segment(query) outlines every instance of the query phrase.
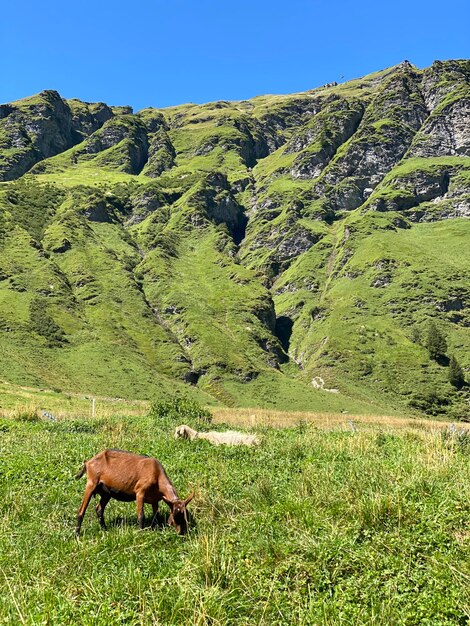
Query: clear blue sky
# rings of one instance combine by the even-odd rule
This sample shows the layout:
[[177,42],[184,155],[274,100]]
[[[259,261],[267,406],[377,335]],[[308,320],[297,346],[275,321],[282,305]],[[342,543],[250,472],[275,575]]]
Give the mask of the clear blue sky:
[[23,0],[2,3],[0,27],[0,102],[6,102],[47,89],[57,89],[65,98],[76,97],[88,101],[104,101],[110,104],[130,104],[137,110],[146,106],[160,107],[187,102],[204,102],[220,99],[242,99],[266,93],[287,93],[311,89],[326,82],[346,80],[393,65],[407,58],[419,67],[428,66],[434,59],[469,58],[469,35],[470,3],[466,0],[444,2],[433,0],[396,0],[392,2],[313,0],[122,0],[107,1]]

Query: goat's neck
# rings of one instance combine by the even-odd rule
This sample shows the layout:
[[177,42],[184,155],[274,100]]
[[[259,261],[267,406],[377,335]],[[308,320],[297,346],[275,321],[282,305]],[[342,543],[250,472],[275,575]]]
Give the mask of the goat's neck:
[[170,480],[165,476],[160,486],[160,490],[162,494],[163,500],[169,505],[180,499],[179,498],[174,487]]
[[199,434],[197,431],[189,427],[186,427],[186,431],[191,441],[192,440],[197,439]]

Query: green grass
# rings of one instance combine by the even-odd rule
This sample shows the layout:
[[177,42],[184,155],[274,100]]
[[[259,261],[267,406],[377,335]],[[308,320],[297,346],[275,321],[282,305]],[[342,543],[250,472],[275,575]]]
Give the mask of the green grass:
[[[183,396],[233,406],[392,413],[427,408],[431,415],[468,418],[468,386],[457,392],[448,382],[448,368],[431,360],[422,339],[432,319],[446,336],[450,353],[468,370],[468,221],[452,219],[464,207],[469,171],[465,157],[398,158],[409,144],[408,156],[421,139],[417,120],[426,117],[420,90],[435,86],[436,116],[464,93],[465,62],[444,62],[422,71],[402,64],[341,85],[322,87],[300,94],[258,97],[249,101],[190,104],[160,110],[147,109],[134,116],[125,108],[111,108],[116,116],[97,128],[112,112],[103,105],[61,100],[51,91],[11,104],[0,123],[0,176],[9,177],[18,163],[27,168],[44,154],[53,154],[79,140],[73,147],[38,163],[17,181],[0,184],[0,376],[11,383],[59,388],[77,393],[152,399],[178,390]],[[70,139],[51,150],[35,152],[36,131],[48,116],[59,123],[55,110],[67,111],[68,105],[76,127]],[[371,174],[361,169],[378,150],[387,163]],[[320,377],[339,394],[315,390],[311,381]],[[386,174],[362,206],[368,184],[374,186],[382,174]],[[158,179],[144,175],[159,170],[159,164],[168,168]],[[288,329],[280,342],[278,328]],[[424,179],[435,190],[427,194]],[[152,155],[146,166],[147,144]]]
[[130,174],[115,171],[111,169],[99,168],[92,165],[80,164],[82,165],[68,167],[62,171],[55,171],[48,173],[38,174],[39,181],[50,182],[66,188],[81,185],[85,185],[89,187],[98,186],[109,186],[120,183],[128,183],[132,181],[138,182],[138,178]]
[[[328,386],[338,388],[347,395],[379,402],[385,389],[396,395],[397,401],[404,407],[415,402],[416,394],[426,394],[432,387],[438,391],[443,403],[441,410],[457,417],[468,416],[464,394],[456,393],[448,382],[448,369],[433,362],[422,344],[412,338],[416,330],[424,338],[429,320],[435,319],[448,339],[448,354],[453,354],[468,367],[468,334],[466,330],[466,312],[444,311],[447,302],[468,291],[465,267],[470,263],[464,243],[468,237],[468,224],[466,219],[418,224],[406,229],[390,227],[397,215],[371,212],[363,215],[358,211],[343,222],[337,222],[329,240],[325,237],[297,260],[274,284],[277,314],[289,316],[294,323],[289,350],[291,357],[302,365],[304,378],[322,375]],[[345,244],[343,237],[346,229],[349,234]]]
[[[172,439],[174,425],[164,420],[159,424],[143,418],[110,418],[32,422],[3,418],[0,423],[0,566],[3,578],[0,599],[0,620],[6,624],[199,624],[328,624],[465,625],[470,617],[470,587],[468,445],[464,438],[449,437],[421,428],[397,431],[361,426],[353,433],[348,425],[327,431],[303,424],[290,430],[262,429],[260,449],[213,448],[205,441],[190,442]],[[190,506],[196,523],[187,537],[178,537],[172,528],[138,531],[133,503],[110,502],[106,514],[109,530],[101,532],[91,502],[79,542],[73,536],[76,512],[85,486],[73,478],[84,460],[108,445],[159,457],[182,497],[194,488],[197,494]]]

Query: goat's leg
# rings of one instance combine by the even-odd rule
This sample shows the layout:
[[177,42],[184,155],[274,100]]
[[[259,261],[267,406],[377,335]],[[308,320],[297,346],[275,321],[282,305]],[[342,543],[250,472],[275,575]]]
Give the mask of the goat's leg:
[[144,526],[144,492],[140,492],[136,494],[136,508],[138,524],[140,529],[142,530]]
[[110,496],[103,494],[100,499],[100,500],[95,509],[100,525],[102,529],[106,529],[106,526],[104,518],[104,510],[110,499]]
[[159,503],[158,501],[152,503],[153,516],[152,521],[152,527],[153,527],[157,526],[160,521],[159,510],[158,505],[159,507]]
[[94,482],[89,480],[86,485],[83,499],[77,515],[76,536],[79,537],[82,523],[87,508],[91,498],[95,490],[96,486]]

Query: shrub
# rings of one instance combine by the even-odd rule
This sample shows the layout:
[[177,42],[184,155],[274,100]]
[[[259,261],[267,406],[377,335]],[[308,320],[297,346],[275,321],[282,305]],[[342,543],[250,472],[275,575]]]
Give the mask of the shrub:
[[432,359],[437,360],[441,357],[445,355],[447,348],[447,343],[445,338],[436,325],[432,320],[429,325],[427,334],[426,339],[426,346]]
[[150,407],[148,416],[155,420],[167,420],[173,422],[201,422],[207,424],[212,422],[212,414],[205,408],[195,401],[178,398],[173,398],[175,399],[153,402]]
[[63,331],[48,314],[46,310],[46,305],[43,299],[36,298],[31,301],[29,309],[30,319],[30,329],[46,339],[48,343],[48,347],[60,346],[65,340],[65,335]]
[[422,339],[420,330],[417,326],[413,326],[411,330],[410,336],[410,340],[414,343],[417,344],[421,344]]
[[436,391],[432,389],[430,390],[426,390],[420,393],[419,392],[413,395],[409,402],[409,405],[414,408],[421,410],[427,414],[432,415],[437,415],[445,412],[446,408],[449,404],[448,398],[436,392]]

